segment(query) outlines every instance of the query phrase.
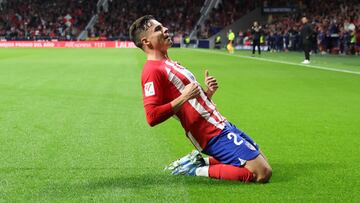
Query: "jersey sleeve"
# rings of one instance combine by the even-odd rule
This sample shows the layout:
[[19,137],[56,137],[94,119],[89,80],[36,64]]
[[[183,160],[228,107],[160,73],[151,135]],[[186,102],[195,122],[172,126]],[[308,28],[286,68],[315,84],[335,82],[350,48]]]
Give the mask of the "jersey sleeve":
[[144,70],[142,77],[142,87],[144,106],[147,121],[150,126],[154,126],[164,121],[170,117],[174,114],[171,103],[170,102],[166,103],[165,98],[165,92],[167,87],[166,78],[166,74],[159,70],[155,69],[151,71]]
[[144,104],[144,106],[150,104],[154,104],[158,105],[163,103],[164,101],[164,91],[162,87],[163,87],[165,86],[164,81],[165,83],[164,77],[165,77],[164,73],[159,70],[155,69],[152,71],[148,71],[144,70],[142,74],[142,89]]

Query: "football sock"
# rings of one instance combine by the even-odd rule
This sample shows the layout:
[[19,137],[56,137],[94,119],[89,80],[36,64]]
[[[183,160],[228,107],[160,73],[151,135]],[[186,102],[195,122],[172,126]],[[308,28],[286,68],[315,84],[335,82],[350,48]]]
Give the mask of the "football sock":
[[220,164],[222,163],[213,157],[209,157],[209,165],[215,165]]
[[209,177],[209,166],[202,166],[204,167],[199,167],[196,169],[195,174],[196,176],[200,176]]
[[238,167],[230,165],[222,164],[219,164],[215,165],[210,165],[209,168],[209,177],[217,179],[230,180],[245,182],[251,182],[253,179],[253,173],[244,167]]
[[206,166],[210,165],[209,157],[206,157],[204,158],[203,159]]
[[222,163],[221,162],[212,157],[208,156],[210,157],[203,158],[205,165],[209,166],[210,165],[214,165]]

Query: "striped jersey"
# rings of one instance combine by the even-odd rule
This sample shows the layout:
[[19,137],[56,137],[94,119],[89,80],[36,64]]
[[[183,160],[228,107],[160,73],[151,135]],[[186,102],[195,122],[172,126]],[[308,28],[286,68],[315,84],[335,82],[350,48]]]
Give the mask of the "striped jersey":
[[144,106],[148,122],[150,123],[152,119],[157,119],[161,122],[172,116],[179,120],[187,136],[196,148],[201,151],[205,148],[209,140],[215,136],[219,135],[222,130],[225,126],[226,120],[217,110],[213,102],[207,96],[199,84],[200,91],[200,95],[196,98],[189,100],[183,104],[179,111],[173,114],[170,102],[180,96],[187,84],[192,83],[198,83],[194,75],[189,70],[182,66],[169,60],[163,60],[159,61],[147,60],[142,71],[142,85]]

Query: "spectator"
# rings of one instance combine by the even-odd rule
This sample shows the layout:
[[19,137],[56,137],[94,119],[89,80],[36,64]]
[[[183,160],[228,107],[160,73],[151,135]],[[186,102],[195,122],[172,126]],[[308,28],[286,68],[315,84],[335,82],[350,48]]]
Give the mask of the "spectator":
[[[183,37],[190,34],[200,16],[200,10],[204,4],[204,0],[186,0],[182,1],[168,0],[160,0],[156,1],[144,0],[125,0],[121,1],[109,1],[109,10],[102,10],[99,15],[99,20],[95,27],[93,32],[98,36],[105,36],[110,40],[129,40],[128,29],[133,21],[139,17],[148,14],[153,15],[168,27],[170,32],[171,37]],[[201,35],[208,36],[206,29],[199,27]]]
[[81,30],[83,30],[93,14],[92,12],[96,5],[96,1],[91,1],[55,0],[47,1],[35,0],[6,0],[1,3],[0,24],[0,36],[8,40],[48,40],[52,39],[63,40],[75,40]]
[[224,0],[217,6],[219,7],[214,8],[210,14],[209,19],[206,21],[205,26],[209,29],[210,35],[211,36],[215,34],[221,30],[225,27],[233,23],[241,17],[250,11],[254,9],[255,9],[256,1],[248,0]]
[[[271,49],[273,45],[271,40],[274,35],[270,34],[280,31],[281,33],[285,33],[284,37],[286,46],[288,40],[288,48],[291,50],[299,50],[301,43],[298,32],[302,26],[299,22],[300,15],[307,14],[312,22],[314,29],[314,33],[312,45],[312,50],[316,53],[318,48],[322,54],[329,53],[349,53],[351,37],[351,33],[359,27],[360,27],[360,5],[356,3],[356,0],[350,0],[345,2],[337,0],[333,1],[317,0],[308,0],[298,5],[293,1],[289,1],[290,4],[297,7],[299,12],[283,15],[269,15],[269,21],[265,30],[267,42]],[[265,3],[269,6],[281,6],[281,1],[268,1]],[[306,5],[314,5],[316,4],[323,5],[320,7],[310,7]],[[355,53],[356,46],[354,44],[351,48],[352,52]],[[354,37],[352,41],[356,40]]]

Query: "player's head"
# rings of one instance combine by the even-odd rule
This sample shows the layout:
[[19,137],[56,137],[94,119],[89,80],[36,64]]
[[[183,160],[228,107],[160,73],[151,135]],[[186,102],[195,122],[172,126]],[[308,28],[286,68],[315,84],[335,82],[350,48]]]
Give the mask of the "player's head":
[[301,22],[304,24],[308,22],[308,20],[306,16],[304,16],[301,18]]
[[131,39],[135,44],[138,47],[145,51],[151,50],[166,51],[172,44],[172,42],[168,32],[168,28],[165,27],[152,16],[150,15],[146,15],[141,17],[134,21],[129,30],[129,34]]

